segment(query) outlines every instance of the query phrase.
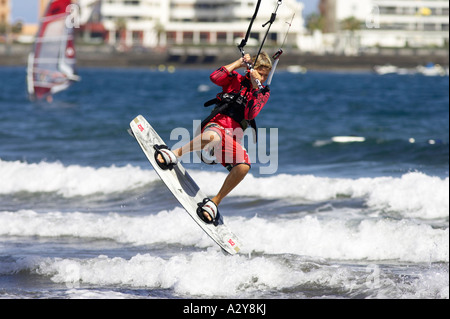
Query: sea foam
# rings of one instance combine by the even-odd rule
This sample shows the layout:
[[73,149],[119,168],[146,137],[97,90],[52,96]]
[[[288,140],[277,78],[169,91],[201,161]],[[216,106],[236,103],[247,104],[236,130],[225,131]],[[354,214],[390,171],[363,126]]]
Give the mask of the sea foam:
[[124,191],[134,188],[140,187],[148,183],[159,179],[154,171],[142,169],[128,165],[121,167],[114,166],[97,168],[74,165],[65,166],[59,162],[51,163],[46,162],[34,163],[29,163],[17,161],[9,162],[0,160],[0,176],[2,176],[2,180],[0,184],[0,194],[6,194],[22,192],[39,193],[53,192],[65,197],[86,196],[98,193],[106,194]]
[[[318,216],[302,216],[286,218],[264,218],[256,216],[251,218],[237,217],[226,217],[229,226],[241,239],[243,243],[242,253],[293,254],[340,260],[396,260],[406,262],[449,262],[449,228],[438,229],[426,224],[418,224],[411,221],[384,218],[364,219],[351,219],[341,218],[338,211],[336,217],[323,219]],[[0,212],[0,236],[18,236],[55,238],[66,237],[113,240],[119,243],[137,245],[178,245],[203,249],[211,248],[219,250],[218,246],[195,224],[184,210],[178,207],[171,211],[163,211],[145,216],[131,216],[114,213],[108,214],[99,214],[75,212],[71,213],[37,213],[33,211]],[[174,225],[173,220],[179,221]]]
[[[342,198],[362,198],[368,207],[381,211],[398,213],[406,217],[426,219],[449,218],[449,177],[444,179],[417,172],[409,172],[400,177],[381,177],[352,179],[319,177],[311,175],[294,175],[282,174],[265,177],[256,177],[249,174],[244,180],[229,196],[239,196],[269,199],[293,199],[307,203],[327,201]],[[13,194],[22,192],[39,193],[51,192],[65,197],[88,196],[98,194],[110,194],[132,190],[160,180],[153,169],[144,169],[130,165],[119,167],[114,166],[97,168],[74,165],[65,166],[60,163],[49,163],[45,162],[29,164],[24,162],[9,162],[0,160],[0,194]],[[202,189],[207,190],[207,195],[213,195],[218,192],[221,185],[226,176],[225,172],[211,172],[192,170],[190,174]]]
[[[448,268],[443,268],[438,265],[432,266],[422,276],[410,276],[406,273],[399,274],[394,270],[373,265],[365,266],[344,267],[339,264],[302,257],[280,256],[264,256],[250,257],[241,255],[230,258],[216,251],[205,251],[163,258],[148,253],[138,254],[128,259],[120,257],[111,257],[104,255],[87,259],[72,258],[28,257],[17,259],[13,266],[5,270],[0,262],[0,274],[5,275],[22,271],[50,278],[53,282],[65,285],[75,297],[105,298],[104,296],[86,295],[87,291],[82,288],[86,285],[172,290],[179,296],[227,297],[242,298],[269,297],[274,293],[285,290],[296,292],[295,298],[304,298],[318,289],[324,289],[328,291],[338,290],[349,297],[384,298],[435,298],[444,299],[449,297],[448,282]],[[112,298],[126,298],[126,294],[114,295],[108,294]],[[408,281],[402,280],[402,276],[408,276]]]

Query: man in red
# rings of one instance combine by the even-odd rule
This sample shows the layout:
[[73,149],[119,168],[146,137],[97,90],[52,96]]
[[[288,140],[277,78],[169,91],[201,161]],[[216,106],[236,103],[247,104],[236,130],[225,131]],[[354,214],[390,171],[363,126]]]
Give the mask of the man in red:
[[216,223],[219,218],[218,205],[245,177],[252,165],[245,149],[241,144],[244,130],[251,124],[255,129],[254,120],[269,99],[270,93],[268,89],[260,89],[257,82],[264,83],[267,79],[272,67],[271,58],[263,51],[258,58],[254,67],[244,76],[235,71],[253,62],[248,54],[232,63],[222,67],[212,73],[210,77],[212,82],[222,87],[222,92],[217,95],[217,105],[213,112],[202,124],[202,133],[184,146],[172,151],[162,148],[157,150],[159,163],[162,168],[166,168],[171,165],[176,165],[178,158],[187,153],[207,149],[214,149],[214,153],[218,161],[230,171],[222,187],[217,195],[211,199],[207,198],[199,204],[198,215],[205,223]]

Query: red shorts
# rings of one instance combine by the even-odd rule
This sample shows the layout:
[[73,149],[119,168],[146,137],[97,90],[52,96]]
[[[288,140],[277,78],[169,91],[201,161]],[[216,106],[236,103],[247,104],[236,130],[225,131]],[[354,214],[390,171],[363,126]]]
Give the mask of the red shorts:
[[214,149],[214,156],[216,157],[216,161],[220,163],[230,171],[234,167],[240,164],[246,164],[251,166],[250,160],[246,150],[240,143],[240,139],[236,135],[238,134],[233,134],[233,129],[226,129],[218,124],[211,121],[210,123],[206,125],[203,131],[213,131],[217,133],[221,138],[221,142]]

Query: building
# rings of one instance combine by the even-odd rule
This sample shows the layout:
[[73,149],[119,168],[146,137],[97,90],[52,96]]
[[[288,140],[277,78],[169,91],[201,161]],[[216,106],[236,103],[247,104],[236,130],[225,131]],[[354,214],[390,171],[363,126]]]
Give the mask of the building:
[[0,0],[0,27],[1,25],[5,26],[10,24],[10,17],[11,9],[10,0]]
[[39,13],[39,17],[41,17],[45,14],[45,10],[47,9],[48,4],[50,0],[39,0],[39,9],[38,7]]
[[[341,37],[337,40],[342,42],[343,37],[348,37],[349,31],[353,31],[353,44],[362,47],[392,47],[396,48],[421,47],[443,47],[448,46],[449,38],[449,0],[321,0],[320,5],[321,13],[325,20],[325,33],[333,33]],[[359,29],[351,30],[345,28],[343,22],[352,17],[360,21]]]
[[[19,17],[14,21],[10,21],[10,24],[14,25],[16,24],[20,24],[21,30],[17,33],[13,34],[12,39],[14,42],[25,43],[32,43],[37,32],[39,27],[37,23],[26,23]],[[49,0],[32,0],[35,1],[39,1],[38,11],[35,13],[37,18],[43,15],[46,8],[48,4]],[[11,6],[16,5],[18,6],[23,5],[19,1],[15,1],[13,5],[11,0],[0,0],[0,13],[1,11],[2,2],[10,2]]]
[[[79,0],[80,7],[82,14],[81,22],[83,26],[97,24],[97,33],[101,33],[98,24],[101,20],[105,39],[108,44],[125,46],[162,47],[174,45],[233,45],[245,35],[250,20],[253,15],[257,0],[109,0]],[[292,24],[288,41],[291,45],[295,43],[298,35],[303,33],[303,20],[302,15],[303,5],[295,0],[285,0],[279,9],[277,19],[273,25],[268,39],[268,43],[281,44],[287,31],[287,22],[291,21],[294,12],[296,13],[294,22]],[[277,4],[277,0],[266,0],[262,2],[258,17],[254,24],[252,35],[253,42],[257,42],[263,39],[266,29],[261,26],[268,21]],[[92,21],[93,12],[97,12],[97,22]],[[84,32],[90,32],[91,28],[84,28]],[[84,35],[86,39],[92,37]]]

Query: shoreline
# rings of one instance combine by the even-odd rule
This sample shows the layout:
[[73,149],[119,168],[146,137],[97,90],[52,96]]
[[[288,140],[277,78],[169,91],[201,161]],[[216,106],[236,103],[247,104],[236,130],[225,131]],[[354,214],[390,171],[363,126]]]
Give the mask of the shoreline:
[[[239,52],[233,48],[175,48],[164,50],[137,49],[127,52],[118,52],[115,48],[107,46],[78,46],[77,51],[77,67],[103,67],[108,68],[112,67],[131,68],[154,68],[160,66],[173,66],[179,68],[214,68],[228,63],[239,57]],[[382,49],[353,56],[329,54],[321,55],[315,55],[292,50],[286,49],[280,60],[279,68],[283,69],[292,66],[301,66],[309,70],[352,70],[356,71],[373,70],[373,66],[390,64],[403,68],[414,68],[420,65],[425,65],[430,62],[448,67],[449,63],[449,51],[445,49]],[[0,66],[26,66],[28,54],[32,50],[32,45],[13,45],[8,47],[0,44]],[[268,48],[267,52],[275,52],[276,49]]]

